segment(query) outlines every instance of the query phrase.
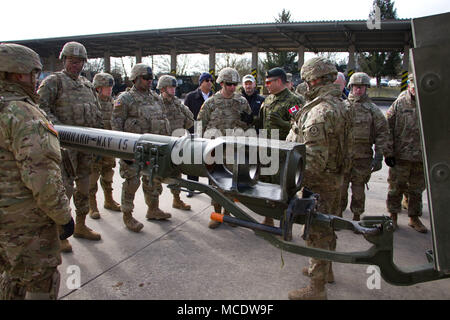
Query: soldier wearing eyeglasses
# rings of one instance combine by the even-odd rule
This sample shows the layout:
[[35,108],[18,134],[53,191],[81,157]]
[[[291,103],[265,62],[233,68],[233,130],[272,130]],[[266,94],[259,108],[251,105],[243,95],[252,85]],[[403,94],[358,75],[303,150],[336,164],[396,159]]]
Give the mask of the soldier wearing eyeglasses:
[[[217,79],[217,83],[221,84],[221,90],[205,101],[201,108],[197,118],[201,123],[205,138],[211,138],[226,135],[228,130],[236,132],[237,128],[245,130],[249,128],[253,121],[252,111],[246,99],[239,94],[235,92],[237,86],[240,81],[240,77],[237,70],[228,67],[221,70]],[[208,227],[212,229],[219,227],[221,223],[211,220]],[[221,212],[221,206],[213,201],[215,212]],[[224,214],[229,214],[226,210]]]
[[[127,91],[122,93],[115,101],[111,124],[113,130],[142,134],[149,133],[163,135],[169,135],[171,132],[170,124],[163,110],[162,102],[158,96],[151,90],[153,79],[152,69],[147,65],[143,63],[139,63],[134,66],[131,71],[130,79],[133,83],[132,88]],[[121,208],[123,215],[123,220],[126,227],[133,232],[138,232],[143,228],[143,224],[134,219],[132,215],[134,207],[134,200],[135,194],[141,183],[140,179],[142,176],[142,182],[145,201],[148,207],[146,218],[150,220],[170,219],[171,215],[159,209],[159,197],[162,192],[161,180],[158,178],[153,178],[153,185],[150,185],[150,181],[148,176],[142,174],[138,166],[134,161],[124,160],[120,160],[120,175],[125,180],[122,185]]]

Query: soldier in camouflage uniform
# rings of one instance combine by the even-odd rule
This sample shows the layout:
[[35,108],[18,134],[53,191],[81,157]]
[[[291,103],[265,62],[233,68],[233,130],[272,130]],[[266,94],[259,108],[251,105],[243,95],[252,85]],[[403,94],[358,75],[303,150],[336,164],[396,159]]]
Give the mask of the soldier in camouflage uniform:
[[[42,67],[38,54],[29,48],[15,44],[0,44],[0,172],[1,176],[0,193],[0,299],[56,299],[58,295],[60,275],[57,268],[61,261],[59,238],[66,238],[72,234],[74,225],[69,202],[64,190],[60,167],[61,155],[57,133],[45,114],[37,105],[38,97],[35,93],[36,80]],[[57,225],[63,226],[63,233],[59,236]]]
[[[287,76],[284,70],[280,68],[274,68],[266,72],[266,86],[270,94],[265,100],[261,106],[259,120],[260,121],[259,128],[267,130],[267,138],[271,138],[274,133],[272,130],[278,130],[278,136],[279,140],[285,140],[291,128],[291,120],[293,120],[293,116],[302,106],[302,102],[300,98],[287,88]],[[279,171],[276,175],[270,176],[261,176],[261,181],[271,183],[279,184],[281,172]],[[274,219],[266,216],[263,223],[270,226],[274,225]],[[280,163],[284,162],[284,159],[280,159]]]
[[[89,195],[89,216],[94,219],[100,219],[100,214],[97,206],[96,195],[98,188],[97,182],[100,177],[100,183],[105,197],[104,208],[116,211],[120,211],[120,205],[114,201],[112,194],[113,189],[112,187],[114,171],[113,169],[116,165],[116,161],[114,157],[100,156],[94,156],[94,160],[91,169]],[[114,102],[111,96],[113,85],[114,87],[114,78],[109,73],[99,73],[94,76],[93,83],[98,95],[101,111],[103,118],[104,129],[111,130],[111,119]]]
[[[162,75],[158,81],[157,87],[160,91],[160,97],[163,101],[164,111],[170,124],[171,132],[168,134],[176,134],[176,136],[180,136],[184,134],[185,130],[191,128],[194,123],[193,113],[182,103],[175,97],[175,92],[177,85],[177,81],[175,77],[167,75]],[[183,210],[190,210],[191,206],[184,203],[180,198],[180,188],[172,185],[170,189],[173,196],[173,202],[172,207]],[[181,173],[179,177],[181,178]]]
[[[247,130],[253,121],[252,112],[247,100],[235,91],[240,79],[238,72],[232,68],[225,68],[220,71],[217,81],[221,86],[221,90],[206,100],[202,106],[198,115],[197,120],[202,122],[202,129],[204,133],[210,130],[209,133],[216,131],[215,137],[226,134],[227,129],[233,130],[240,129]],[[217,228],[221,223],[211,219],[208,226],[212,229]],[[221,206],[213,201],[212,202],[215,212],[221,213]],[[224,214],[229,214],[226,210]],[[208,134],[208,138],[211,138]]]
[[[140,134],[150,133],[162,135],[169,135],[171,131],[169,123],[163,109],[162,102],[158,96],[150,90],[152,84],[153,76],[152,69],[147,65],[143,63],[139,63],[134,66],[131,71],[130,80],[133,81],[133,87],[125,92],[121,93],[115,101],[111,124],[113,130],[135,133]],[[127,228],[134,232],[138,232],[143,228],[143,224],[139,222],[132,217],[132,213],[134,208],[134,200],[135,194],[140,185],[140,179],[142,176],[142,186],[146,203],[148,207],[146,218],[150,220],[155,219],[169,219],[171,215],[160,210],[159,207],[159,197],[162,192],[161,180],[158,178],[153,178],[152,185],[147,175],[142,175],[138,166],[134,161],[120,160],[120,175],[125,180],[122,186],[121,209],[123,213],[123,220]]]
[[[349,82],[351,92],[346,103],[350,110],[353,120],[353,150],[351,170],[349,174],[345,176],[341,194],[341,216],[347,205],[348,197],[348,187],[351,182],[352,195],[350,208],[353,214],[353,220],[358,221],[365,208],[365,193],[364,189],[371,177],[371,173],[380,170],[382,167],[383,153],[385,157],[393,156],[389,152],[390,138],[387,120],[380,110],[370,99],[367,94],[367,88],[370,87],[370,79],[368,75],[362,72],[357,72],[352,75]],[[372,145],[375,145],[375,156],[373,156]]]
[[[63,61],[64,69],[45,78],[38,90],[40,98],[40,108],[46,112],[52,122],[56,124],[73,125],[77,126],[103,128],[99,102],[94,88],[91,82],[80,74],[87,59],[87,53],[85,47],[77,42],[68,42],[63,47],[59,58]],[[101,235],[86,226],[85,220],[89,210],[89,176],[93,155],[88,153],[66,149],[62,149],[62,169],[64,185],[69,199],[73,197],[76,210],[76,222],[74,236],[91,240],[101,240]],[[66,240],[61,243],[62,252],[72,252],[71,244]],[[76,185],[74,190],[74,181]]]
[[[316,57],[306,61],[301,70],[301,78],[307,82],[308,89],[306,93],[307,103],[295,116],[296,121],[287,140],[306,144],[306,165],[303,186],[319,194],[318,209],[321,213],[336,215],[340,212],[340,192],[343,180],[343,174],[346,169],[347,153],[351,151],[351,118],[341,97],[341,92],[339,86],[333,83],[336,78],[337,72],[335,65],[324,57]],[[303,273],[311,277],[311,282],[307,287],[289,292],[289,299],[327,299],[325,282],[334,282],[331,267],[331,262],[314,258],[311,258],[309,268],[304,268]],[[334,251],[336,247],[336,235],[331,227],[318,226],[312,225],[306,241],[307,246]]]
[[406,194],[408,201],[408,215],[410,218],[409,225],[417,231],[422,233],[426,233],[427,229],[422,223],[419,218],[422,214],[422,194],[425,189],[425,185],[422,152],[420,137],[419,123],[415,99],[415,91],[413,74],[409,74],[408,90],[403,91],[391,106],[387,112],[387,118],[393,143],[392,147],[393,157],[385,159],[386,164],[390,166],[388,179],[389,187],[387,199],[387,208],[391,216],[395,227],[398,227],[397,222],[397,216],[401,209],[402,194]]

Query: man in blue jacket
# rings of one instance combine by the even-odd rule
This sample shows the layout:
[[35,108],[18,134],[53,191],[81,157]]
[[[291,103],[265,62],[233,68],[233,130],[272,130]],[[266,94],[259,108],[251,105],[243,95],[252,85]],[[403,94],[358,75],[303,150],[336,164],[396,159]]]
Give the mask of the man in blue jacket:
[[[187,94],[185,98],[184,103],[190,110],[193,114],[195,121],[203,103],[214,93],[211,90],[213,83],[213,78],[211,74],[205,72],[200,75],[199,80],[199,87],[195,90]],[[194,181],[198,181],[198,176],[189,176],[188,174],[187,178]],[[192,190],[188,192],[187,197],[192,197],[194,194]],[[189,133],[194,133],[194,126],[189,129]]]

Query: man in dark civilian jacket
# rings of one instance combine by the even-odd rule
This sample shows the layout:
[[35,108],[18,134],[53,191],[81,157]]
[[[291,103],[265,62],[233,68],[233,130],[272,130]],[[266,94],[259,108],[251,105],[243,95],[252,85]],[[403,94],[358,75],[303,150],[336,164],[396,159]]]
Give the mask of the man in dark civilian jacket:
[[[196,120],[201,107],[203,104],[213,93],[211,90],[213,83],[213,78],[211,74],[205,72],[200,75],[199,80],[199,88],[187,94],[184,101],[184,105],[186,105],[194,115],[194,120]],[[198,181],[198,176],[189,176],[188,174],[187,178],[194,181]],[[187,197],[192,197],[194,194],[192,190],[188,193]],[[194,133],[194,126],[189,129],[189,133]]]
[[264,97],[258,94],[258,90],[256,88],[256,81],[254,77],[251,74],[245,75],[242,80],[242,86],[241,91],[240,89],[242,95],[248,102],[251,108],[253,117],[257,117],[259,115],[259,111],[261,106],[264,101]]

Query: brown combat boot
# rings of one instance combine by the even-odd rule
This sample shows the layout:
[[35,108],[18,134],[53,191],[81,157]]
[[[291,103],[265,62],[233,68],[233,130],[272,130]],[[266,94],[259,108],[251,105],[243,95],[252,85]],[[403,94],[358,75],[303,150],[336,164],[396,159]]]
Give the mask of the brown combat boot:
[[98,219],[100,218],[100,214],[98,208],[97,209],[96,194],[91,194],[90,192],[89,197],[89,216],[93,219]]
[[327,300],[327,294],[325,286],[325,280],[319,280],[311,279],[310,284],[306,287],[296,290],[290,291],[288,294],[288,298],[291,300]]
[[[331,265],[327,276],[327,283],[333,283],[335,282],[334,278],[334,274],[332,270],[332,269]],[[302,272],[303,275],[309,277],[311,277],[311,274],[309,272],[309,268],[307,267],[303,267]]]
[[131,212],[123,212],[123,220],[126,227],[130,230],[137,233],[138,232],[143,228],[143,224],[138,221],[135,219],[133,217]]
[[115,202],[112,195],[112,189],[106,189],[108,190],[104,190],[105,200],[104,204],[104,208],[107,209],[118,212],[121,211],[121,207],[119,203]]
[[269,217],[265,217],[262,223],[263,224],[268,226],[272,226],[273,228],[274,224],[274,219]]
[[397,218],[398,214],[396,213],[391,213],[390,216],[391,220],[392,218],[392,222],[394,230],[394,231],[398,229]]
[[180,198],[179,194],[177,195],[173,195],[173,202],[172,207],[177,209],[186,210],[191,210],[191,206],[183,202]]
[[427,229],[422,223],[419,218],[420,217],[415,216],[411,217],[410,218],[410,222],[407,224],[415,230],[421,233],[427,233],[428,230]]
[[86,214],[82,215],[77,215],[76,218],[75,228],[73,236],[77,238],[84,238],[89,240],[93,240],[97,241],[101,239],[101,235],[98,233],[94,231],[85,225]]
[[163,220],[171,218],[171,214],[164,212],[163,211],[159,209],[159,200],[152,200],[150,203],[148,210],[147,209],[146,219],[151,220]]
[[67,253],[72,252],[72,247],[68,239],[64,239],[66,240],[60,240],[60,252]]
[[[214,229],[220,226],[221,224],[222,223],[211,219],[209,222],[208,227],[208,228],[213,229]],[[217,203],[213,205],[215,214],[216,213],[221,213],[222,211],[222,207],[218,204]]]

